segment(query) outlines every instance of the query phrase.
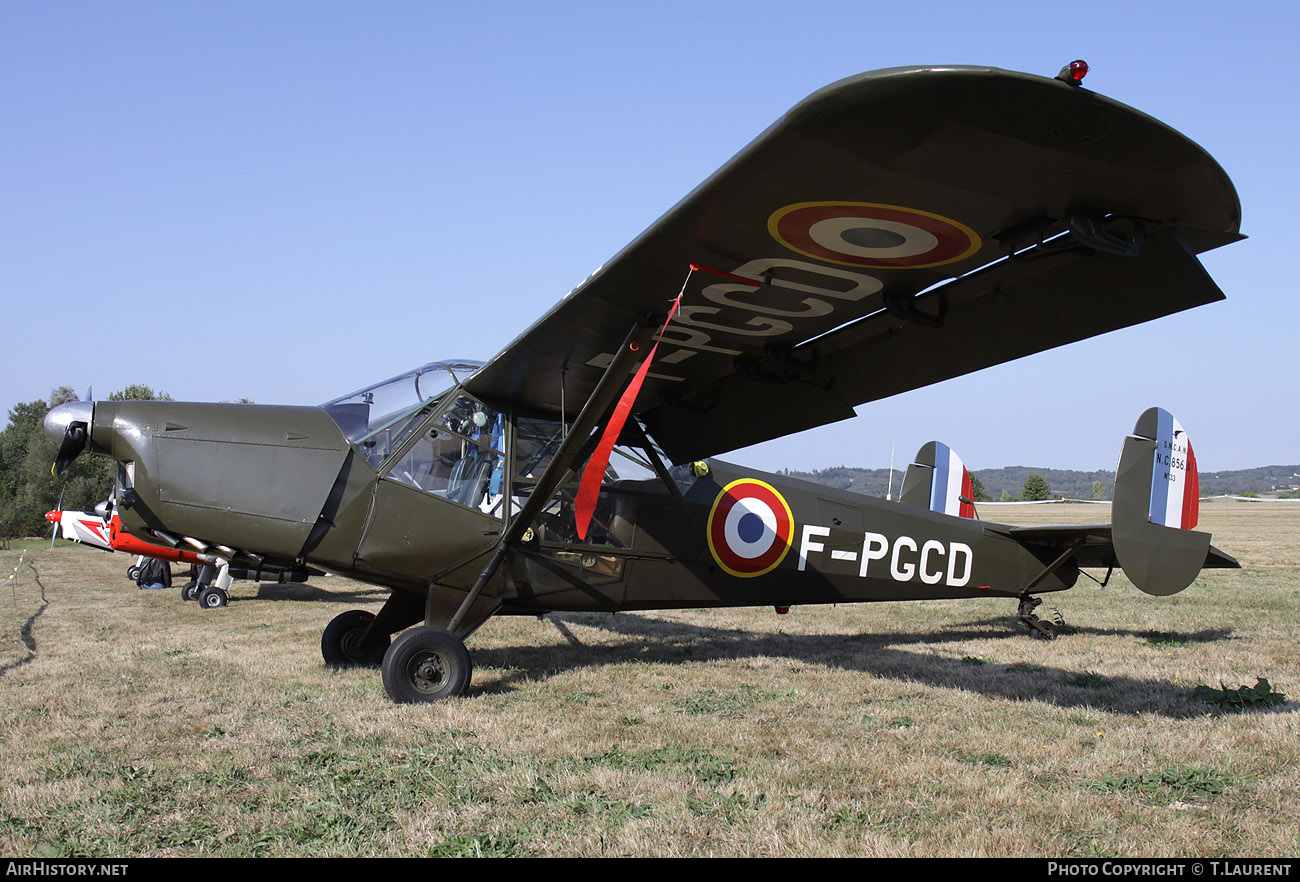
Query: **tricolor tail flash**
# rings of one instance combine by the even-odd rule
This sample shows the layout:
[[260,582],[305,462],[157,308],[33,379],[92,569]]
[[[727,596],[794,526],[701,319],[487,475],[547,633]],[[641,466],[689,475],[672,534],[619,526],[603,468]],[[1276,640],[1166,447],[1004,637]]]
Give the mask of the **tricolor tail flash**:
[[905,474],[899,502],[950,515],[973,519],[977,516],[973,503],[973,480],[960,457],[947,445],[938,441],[931,441],[922,446]]
[[1170,412],[1156,407],[1155,449],[1152,468],[1149,516],[1152,523],[1188,530],[1196,527],[1199,511],[1199,481],[1193,449],[1187,434],[1178,420]]
[[973,482],[970,474],[958,454],[945,444],[936,440],[930,507],[932,511],[968,518],[975,518],[973,502]]

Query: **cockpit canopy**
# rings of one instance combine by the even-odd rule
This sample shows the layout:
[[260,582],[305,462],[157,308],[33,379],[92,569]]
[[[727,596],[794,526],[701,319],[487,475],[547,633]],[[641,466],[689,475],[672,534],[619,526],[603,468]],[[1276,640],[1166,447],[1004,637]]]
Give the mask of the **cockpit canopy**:
[[[569,426],[557,419],[506,412],[467,393],[462,384],[483,365],[479,362],[459,360],[433,362],[322,405],[362,456],[378,472],[382,486],[397,484],[498,517],[507,516],[528,498],[564,442]],[[667,470],[662,453],[637,423],[638,439],[615,446],[605,472],[596,514],[610,516],[614,502],[607,491],[614,486],[646,492],[667,492],[664,481],[676,483],[681,493],[695,478],[682,467]],[[577,474],[556,490],[549,511],[551,523],[573,526],[572,504],[578,488]],[[607,544],[631,541],[605,529],[586,541]],[[560,542],[557,526],[543,536]],[[563,533],[563,541],[577,541],[576,537]]]
[[430,363],[324,404],[324,408],[338,424],[350,441],[358,445],[380,433],[391,434],[398,424],[409,424],[414,413],[424,411],[424,405],[440,398],[443,393],[468,379],[483,366],[483,362],[463,359],[455,359]]

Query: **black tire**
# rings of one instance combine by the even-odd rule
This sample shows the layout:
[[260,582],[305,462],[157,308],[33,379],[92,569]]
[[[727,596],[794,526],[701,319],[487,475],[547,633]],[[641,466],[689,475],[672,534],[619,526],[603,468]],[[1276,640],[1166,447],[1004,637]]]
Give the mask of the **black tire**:
[[472,669],[470,657],[462,641],[446,629],[429,626],[419,626],[406,631],[393,642],[385,654],[382,665],[383,685],[392,700],[399,703],[428,703],[463,694],[469,685]]
[[363,645],[362,639],[368,626],[375,618],[375,614],[360,610],[352,610],[335,617],[324,629],[321,641],[321,653],[326,664],[335,667],[371,666],[380,666],[391,641],[386,635]]
[[184,601],[192,601],[197,600],[199,589],[198,583],[194,581],[190,581],[182,585],[181,590],[181,596]]
[[1044,620],[1039,620],[1032,636],[1049,641],[1054,641],[1057,637],[1057,630],[1055,626],[1052,622]]
[[128,579],[138,582],[140,574],[140,567],[135,565],[129,566],[126,572]]
[[201,591],[198,596],[198,602],[201,608],[206,609],[212,609],[224,607],[228,605],[229,599],[227,593],[219,587],[212,586],[208,586]]

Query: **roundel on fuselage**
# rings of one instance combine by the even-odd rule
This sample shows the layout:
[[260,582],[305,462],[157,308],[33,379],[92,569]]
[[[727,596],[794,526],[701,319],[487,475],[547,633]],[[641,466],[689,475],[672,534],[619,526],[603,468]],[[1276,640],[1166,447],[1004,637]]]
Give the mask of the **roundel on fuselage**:
[[769,572],[780,564],[791,547],[794,530],[794,520],[789,506],[780,493],[767,483],[753,479],[741,479],[729,483],[720,491],[711,509],[706,529],[710,551],[716,563],[731,575],[745,578],[757,576]]

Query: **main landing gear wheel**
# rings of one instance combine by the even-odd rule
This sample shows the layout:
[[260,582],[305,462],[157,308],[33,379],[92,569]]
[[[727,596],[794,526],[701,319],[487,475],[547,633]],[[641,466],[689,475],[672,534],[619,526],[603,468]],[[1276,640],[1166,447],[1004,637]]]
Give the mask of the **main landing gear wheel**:
[[321,650],[324,661],[332,667],[378,666],[382,663],[390,642],[387,636],[375,639],[369,643],[362,643],[367,628],[375,618],[375,614],[360,610],[351,610],[336,617],[325,627],[321,641]]
[[384,655],[382,666],[383,685],[391,699],[399,703],[431,702],[463,694],[469,685],[472,669],[470,657],[462,641],[446,629],[429,626],[419,626],[406,631],[395,640]]
[[197,600],[199,589],[197,581],[189,581],[181,586],[181,591],[182,599],[186,601],[192,601]]
[[206,609],[213,609],[227,606],[229,601],[227,593],[219,587],[209,586],[201,591],[198,596],[198,602],[201,608]]

